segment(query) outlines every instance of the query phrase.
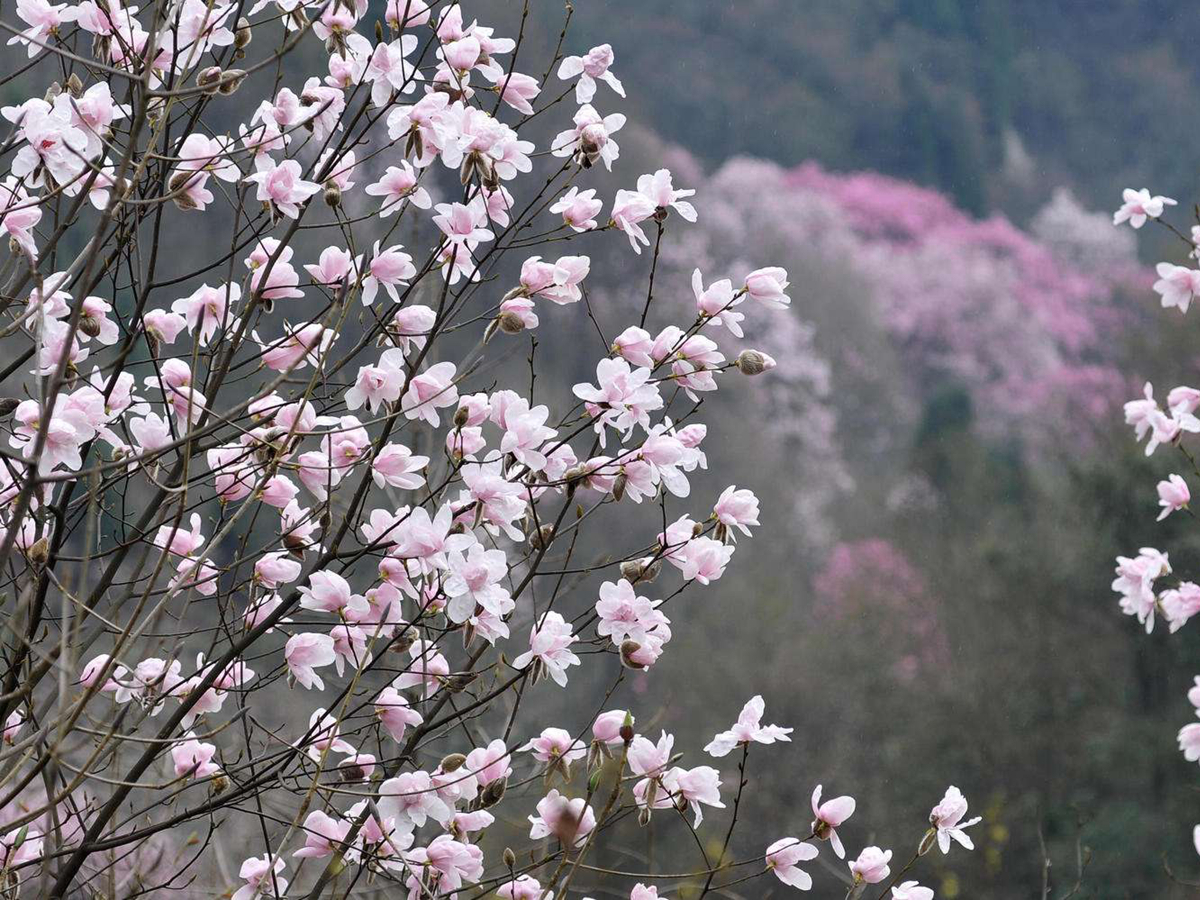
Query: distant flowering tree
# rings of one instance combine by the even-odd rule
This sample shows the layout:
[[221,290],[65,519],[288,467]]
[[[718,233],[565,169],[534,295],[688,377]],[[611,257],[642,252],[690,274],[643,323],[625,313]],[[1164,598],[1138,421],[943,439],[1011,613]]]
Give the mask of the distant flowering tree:
[[[669,735],[638,732],[657,710],[612,708],[627,671],[650,671],[668,647],[684,590],[722,579],[738,545],[762,525],[759,498],[734,485],[691,503],[692,482],[706,465],[699,403],[733,373],[757,377],[777,367],[772,352],[734,343],[768,316],[791,323],[789,273],[768,259],[690,277],[696,308],[663,316],[650,288],[640,316],[604,330],[616,337],[572,348],[594,374],[580,384],[543,386],[532,341],[527,376],[497,384],[497,363],[548,314],[596,315],[586,297],[591,256],[558,251],[622,234],[635,253],[652,246],[652,287],[666,220],[697,221],[690,195],[661,167],[618,192],[607,216],[588,179],[593,168],[618,164],[624,115],[596,110],[624,95],[609,45],[548,61],[540,79],[514,70],[524,40],[499,37],[456,3],[389,0],[368,38],[366,2],[162,2],[138,9],[113,0],[57,4],[21,0],[7,79],[30,96],[7,108],[0,223],[12,250],[1,271],[7,448],[0,464],[4,630],[0,682],[0,891],[7,896],[362,896],[547,898],[589,892],[650,898],[690,883],[699,897],[768,875],[805,890],[813,880],[802,867],[826,840],[840,859],[854,799],[812,797],[812,824],[741,859],[730,855],[752,754],[781,754],[791,728],[762,724],[764,700],[752,698],[731,728],[716,710],[709,756],[737,759],[736,782]],[[928,899],[933,892],[903,878],[931,847],[971,846],[966,799],[950,787],[908,861],[892,873],[891,852],[870,845],[841,872],[848,895]],[[657,812],[681,847],[698,847],[695,869],[682,873],[595,865],[627,818],[646,826]],[[537,697],[553,685],[574,693],[571,722],[546,722]],[[695,835],[707,809],[726,810],[717,853]],[[544,116],[563,118],[558,135],[539,148],[528,137]],[[610,525],[621,502],[637,508],[636,527]],[[576,675],[587,668],[607,689],[597,698]],[[604,548],[599,562],[583,556],[584,534]],[[291,62],[302,56],[320,66],[293,79]]]

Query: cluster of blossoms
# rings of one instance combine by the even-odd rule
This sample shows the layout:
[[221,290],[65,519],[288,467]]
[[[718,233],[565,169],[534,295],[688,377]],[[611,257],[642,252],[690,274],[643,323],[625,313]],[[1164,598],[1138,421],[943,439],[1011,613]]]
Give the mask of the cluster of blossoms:
[[[1153,628],[1156,616],[1164,618],[1172,635],[1200,612],[1200,584],[1175,576],[1168,554],[1152,547],[1142,547],[1136,557],[1118,557],[1113,590],[1120,594],[1121,612],[1136,617],[1148,634]],[[1148,457],[1161,447],[1174,447],[1194,476],[1200,478],[1192,452],[1186,446],[1187,435],[1199,432],[1200,389],[1179,385],[1167,393],[1165,406],[1156,401],[1151,383],[1145,383],[1142,398],[1125,403],[1125,422],[1133,427],[1137,441],[1146,440],[1145,452]],[[1200,270],[1163,261],[1157,265],[1158,280],[1152,285],[1164,308],[1176,307],[1185,314],[1200,286]],[[1177,204],[1173,199],[1142,190],[1125,189],[1122,205],[1112,217],[1115,226],[1126,222],[1136,230],[1151,220],[1159,220],[1166,208]],[[1192,516],[1190,487],[1183,476],[1173,473],[1157,484],[1159,521],[1180,510]],[[1200,722],[1183,726],[1178,733],[1179,748],[1188,762],[1200,761]],[[1189,237],[1171,227],[1187,246],[1187,257],[1192,261],[1200,256],[1200,224],[1195,224]],[[1200,716],[1200,676],[1188,693],[1188,699]],[[1192,831],[1195,850],[1200,855],[1200,824]]]
[[[543,85],[498,61],[521,49],[450,2],[389,0],[370,40],[367,2],[266,0],[247,5],[180,0],[167,16],[108,0],[56,5],[22,0],[16,10],[28,27],[11,40],[36,63],[62,62],[65,83],[1,112],[13,127],[0,194],[0,225],[13,251],[3,267],[5,371],[27,399],[3,401],[8,443],[0,470],[0,560],[17,603],[2,678],[0,889],[66,897],[160,835],[220,816],[225,832],[207,837],[242,858],[233,898],[280,897],[299,884],[313,897],[350,867],[363,882],[416,897],[453,896],[467,886],[511,898],[565,896],[587,853],[631,811],[644,827],[656,811],[690,812],[690,829],[727,804],[719,768],[683,765],[672,734],[640,735],[625,708],[590,715],[591,731],[533,724],[542,679],[583,695],[578,668],[612,684],[598,712],[627,677],[647,678],[673,637],[666,606],[689,587],[717,583],[761,517],[756,494],[732,484],[690,514],[681,507],[707,463],[704,424],[690,420],[727,376],[757,376],[776,367],[769,353],[729,344],[760,311],[788,316],[788,272],[770,265],[715,279],[693,271],[694,312],[648,331],[649,299],[640,320],[601,324],[593,380],[517,391],[486,374],[506,338],[537,328],[552,309],[584,306],[592,259],[583,253],[529,256],[505,268],[513,250],[622,232],[635,252],[661,241],[668,216],[695,223],[699,213],[663,167],[617,192],[606,218],[595,189],[573,183],[617,162],[623,115],[594,109],[599,82],[624,97],[609,45],[552,61],[578,104],[570,125],[539,151],[523,126],[559,101],[536,105]],[[867,846],[848,867],[852,886],[886,883],[895,900],[928,900],[933,891],[899,878],[935,844],[970,846],[963,795],[950,788],[911,862],[892,877],[889,851]],[[839,832],[856,808],[849,796],[824,801],[815,790],[811,834],[775,841],[748,861],[801,889],[819,840],[846,856]],[[230,248],[198,269],[172,258],[161,228],[178,221],[233,222]],[[758,696],[704,749],[718,759],[740,747],[742,775],[751,745],[787,742],[790,729],[764,724]],[[25,788],[68,772],[87,788],[78,830],[57,828],[58,799],[31,804]],[[531,865],[485,850],[501,803],[510,820],[527,817]],[[266,72],[311,33],[324,43],[323,71],[294,84]],[[581,563],[577,540],[593,519],[622,515],[600,563]],[[154,890],[185,891],[194,860],[167,874]],[[244,68],[255,36],[274,32],[279,45]],[[266,96],[248,109],[227,98],[258,85]],[[552,167],[543,184],[525,178],[545,156]],[[92,59],[79,55],[78,31],[92,35]],[[495,301],[488,292],[502,278],[517,284]],[[401,222],[414,235],[408,249],[394,239]],[[640,881],[630,898],[659,896]]]

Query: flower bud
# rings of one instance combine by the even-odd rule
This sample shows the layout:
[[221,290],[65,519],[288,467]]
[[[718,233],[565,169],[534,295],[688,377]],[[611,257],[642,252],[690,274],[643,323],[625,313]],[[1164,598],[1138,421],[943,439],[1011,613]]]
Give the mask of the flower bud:
[[88,316],[83,316],[79,322],[79,330],[88,336],[94,338],[100,334],[101,328],[100,322],[95,318]]
[[197,76],[196,82],[204,94],[214,95],[218,92],[220,81],[222,77],[222,69],[218,66],[210,66],[201,70]]
[[550,543],[554,534],[554,528],[553,524],[545,524],[529,536],[529,542],[534,549],[539,551],[545,549]]
[[518,334],[525,329],[525,325],[521,318],[515,313],[511,311],[505,311],[500,313],[496,320],[498,324],[499,330],[506,334],[513,335]]
[[452,753],[442,758],[439,767],[443,773],[450,773],[459,769],[466,761],[466,756],[461,753]]
[[236,92],[245,80],[247,75],[247,71],[240,69],[228,69],[223,72],[222,78],[218,86],[219,93],[223,96],[228,96]]
[[407,652],[412,646],[418,638],[417,629],[409,626],[394,637],[390,649],[396,652]]
[[744,374],[748,376],[758,375],[776,365],[775,360],[768,355],[753,349],[746,349],[739,354],[735,361],[736,367]]
[[651,556],[641,559],[624,561],[619,568],[623,578],[633,583],[649,583],[655,581],[661,571],[662,564],[660,560],[654,560]]
[[502,856],[503,861],[505,865],[510,871],[514,869],[516,864],[516,857],[514,852],[510,847],[505,847]]
[[505,793],[508,779],[500,778],[488,783],[480,796],[480,808],[486,809],[501,801]]
[[924,856],[931,850],[936,843],[937,832],[935,828],[930,828],[923,837],[918,848],[918,856]]
[[628,639],[621,643],[620,648],[620,655],[622,664],[626,667],[638,671],[642,671],[645,667],[634,660],[634,656],[641,647],[641,643]]
[[251,25],[248,19],[243,16],[238,19],[234,37],[234,45],[236,49],[242,50],[249,46],[253,38]]
[[48,88],[44,95],[45,102],[52,104],[57,97],[62,93],[62,87],[56,80]]
[[331,179],[325,183],[324,188],[323,198],[326,205],[332,208],[340,207],[342,196],[341,190],[337,183]]
[[83,92],[83,83],[77,74],[72,72],[68,78],[66,84],[67,91],[74,97],[78,98]]
[[449,676],[445,680],[445,685],[448,691],[452,693],[459,693],[466,689],[478,677],[478,673],[474,672],[466,672]]
[[20,404],[21,401],[15,398],[4,397],[6,398],[0,398],[0,419],[6,418],[12,415]]
[[27,557],[30,563],[37,567],[42,567],[48,561],[48,542],[46,538],[42,537],[37,540],[27,551]]
[[628,478],[626,474],[623,470],[614,481],[612,492],[613,499],[619,502],[622,500],[626,490]]

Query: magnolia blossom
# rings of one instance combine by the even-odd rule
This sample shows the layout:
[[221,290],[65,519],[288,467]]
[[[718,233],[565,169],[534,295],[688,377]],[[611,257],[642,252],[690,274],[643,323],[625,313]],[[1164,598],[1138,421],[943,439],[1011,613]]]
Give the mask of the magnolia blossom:
[[717,734],[705,748],[706,752],[715,757],[723,757],[740,744],[747,745],[753,742],[771,744],[777,741],[789,742],[792,728],[784,728],[777,725],[764,726],[760,724],[765,708],[764,699],[757,694],[746,703],[732,729]]
[[581,847],[597,824],[594,812],[583,798],[567,799],[554,788],[537,805],[537,815],[528,817],[531,824],[530,838],[535,840],[549,836],[555,837],[565,846]]
[[1170,474],[1167,480],[1158,482],[1157,489],[1159,497],[1159,505],[1163,508],[1157,520],[1161,521],[1174,511],[1187,508],[1190,501],[1190,491],[1187,484],[1182,477],[1176,474]]
[[321,191],[321,185],[303,180],[299,163],[293,160],[286,160],[277,164],[272,164],[249,176],[245,179],[258,185],[256,199],[269,204],[286,216],[294,219],[298,217],[300,205],[307,201],[311,196]]
[[950,786],[939,804],[932,809],[930,815],[930,823],[937,831],[937,842],[943,854],[948,854],[952,839],[968,850],[974,849],[974,845],[964,829],[981,821],[981,816],[963,821],[968,809],[968,802],[956,786]]
[[840,858],[845,858],[845,850],[836,829],[852,816],[856,807],[856,801],[851,797],[843,795],[821,803],[823,785],[817,785],[811,797],[811,805],[814,816],[812,827],[814,834],[821,839],[828,839],[836,855]]
[[336,656],[333,638],[328,635],[312,633],[301,633],[290,637],[285,646],[285,657],[289,671],[299,684],[308,689],[324,690],[324,681],[316,674],[315,669],[335,663]]
[[1155,267],[1159,278],[1153,285],[1153,290],[1161,296],[1162,308],[1178,307],[1181,313],[1186,313],[1192,301],[1200,291],[1200,271],[1162,262]]
[[551,214],[561,214],[565,224],[578,233],[596,228],[598,224],[596,217],[603,208],[603,202],[596,198],[596,189],[580,191],[578,187],[573,187],[548,208]]
[[612,48],[608,43],[591,48],[585,56],[568,56],[563,58],[557,73],[558,79],[567,80],[578,77],[575,90],[576,101],[580,104],[589,104],[595,95],[597,81],[603,81],[621,97],[625,97],[625,92],[621,83],[610,70],[615,57]]
[[1147,633],[1153,630],[1156,601],[1153,585],[1156,579],[1172,572],[1167,555],[1153,548],[1143,547],[1136,558],[1117,557],[1116,577],[1112,583],[1112,589],[1121,594],[1120,607],[1125,614],[1136,616],[1139,622],[1145,625]]
[[512,664],[515,669],[523,669],[536,659],[561,688],[567,685],[567,668],[581,663],[579,657],[568,648],[579,639],[572,632],[570,624],[558,612],[548,611],[535,623],[530,633],[530,649],[517,657]]
[[1118,225],[1127,221],[1134,229],[1140,229],[1149,218],[1157,218],[1162,215],[1165,206],[1175,206],[1177,201],[1160,195],[1151,195],[1148,189],[1135,190],[1127,188],[1122,193],[1123,204],[1113,215],[1113,224]]
[[173,746],[171,752],[176,777],[205,778],[220,772],[220,767],[211,761],[217,750],[213,744],[199,741],[191,737]]
[[916,881],[911,880],[903,882],[898,886],[892,888],[891,892],[892,900],[934,900],[935,893],[932,889],[922,886]]
[[817,848],[794,837],[784,837],[767,846],[765,857],[767,868],[774,873],[777,878],[785,884],[806,891],[812,888],[812,877],[798,867],[798,863],[814,859],[818,854]]
[[289,881],[280,876],[286,865],[284,859],[276,857],[273,861],[267,853],[262,856],[246,859],[240,867],[239,875],[246,883],[233,894],[230,900],[253,900],[258,897],[283,897],[286,893]]
[[892,850],[883,850],[876,846],[868,846],[862,850],[857,858],[848,864],[855,882],[865,882],[869,884],[877,884],[887,879],[890,873],[889,863],[892,856]]

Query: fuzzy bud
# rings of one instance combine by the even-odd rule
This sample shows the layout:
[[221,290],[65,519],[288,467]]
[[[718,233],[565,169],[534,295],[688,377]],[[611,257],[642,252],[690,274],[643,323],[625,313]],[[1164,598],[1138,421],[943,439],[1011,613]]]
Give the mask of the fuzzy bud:
[[539,551],[545,549],[550,543],[554,534],[554,528],[553,524],[545,524],[529,536],[529,542],[534,549]]
[[451,773],[461,768],[466,761],[466,756],[461,753],[451,753],[443,758],[438,766],[443,773]]
[[27,557],[30,563],[36,567],[40,567],[44,566],[48,559],[48,542],[46,538],[42,537],[37,540],[27,551]]
[[505,847],[502,857],[504,864],[510,871],[514,869],[516,864],[516,856],[513,850],[509,847]]
[[234,37],[234,45],[236,49],[243,50],[250,45],[253,36],[251,25],[248,19],[243,16],[238,19]]
[[74,97],[78,98],[83,92],[83,84],[80,78],[76,73],[72,72],[68,78],[66,84],[66,90]]
[[236,92],[245,80],[247,75],[247,71],[240,69],[229,69],[224,71],[223,75],[218,87],[219,93],[223,96],[229,96]]
[[776,366],[775,360],[765,353],[752,349],[746,349],[741,352],[736,359],[735,364],[739,371],[748,376],[756,376]]
[[341,206],[342,193],[340,188],[335,181],[330,180],[325,183],[324,188],[323,199],[327,206],[334,208]]
[[201,70],[197,76],[196,81],[197,85],[205,95],[214,95],[218,92],[220,81],[222,77],[222,69],[218,66],[210,66]]
[[513,335],[518,334],[525,329],[525,325],[521,318],[515,313],[510,311],[505,311],[500,313],[496,320],[498,324],[499,330],[506,334]]
[[507,779],[500,778],[488,783],[485,787],[479,799],[480,808],[486,809],[498,803],[504,796],[507,785]]
[[635,661],[634,656],[641,647],[641,643],[627,639],[620,644],[620,654],[622,665],[633,670],[640,671],[646,667]]

